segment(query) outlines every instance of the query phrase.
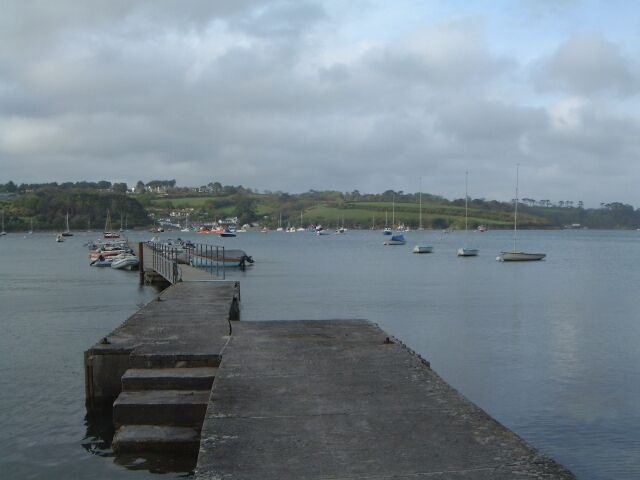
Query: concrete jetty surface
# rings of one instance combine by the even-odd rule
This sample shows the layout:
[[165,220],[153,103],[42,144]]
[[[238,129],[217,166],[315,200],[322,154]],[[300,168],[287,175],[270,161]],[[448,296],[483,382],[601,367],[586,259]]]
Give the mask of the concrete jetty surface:
[[234,323],[233,335],[222,353],[222,362],[217,372],[202,429],[196,476],[198,480],[229,479],[404,479],[413,478],[475,479],[574,479],[570,472],[531,447],[449,386],[418,356],[368,321],[335,321],[242,322]]

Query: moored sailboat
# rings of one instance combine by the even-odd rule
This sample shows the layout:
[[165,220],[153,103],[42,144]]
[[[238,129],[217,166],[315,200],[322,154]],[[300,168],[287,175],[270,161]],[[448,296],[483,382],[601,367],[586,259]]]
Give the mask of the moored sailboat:
[[67,211],[65,218],[65,223],[66,227],[65,231],[61,233],[62,236],[67,237],[73,236],[73,234],[70,230],[69,225],[69,215]]
[[107,218],[105,224],[105,228],[103,234],[103,238],[107,239],[120,238],[120,234],[112,229],[112,228],[110,212],[108,209],[107,214]]
[[537,261],[545,258],[547,254],[541,253],[530,253],[517,250],[517,218],[518,206],[519,184],[519,165],[517,166],[516,185],[515,207],[514,212],[514,225],[513,246],[513,250],[510,252],[502,252],[497,256],[496,260],[504,262],[509,261]]
[[0,236],[4,236],[8,234],[7,233],[5,230],[4,215],[5,217],[4,209],[2,210],[1,221],[1,225]]
[[[465,244],[468,239],[468,172],[465,172]],[[479,252],[477,248],[467,247],[469,246],[464,246],[458,250],[457,255],[461,257],[468,257],[477,256]]]

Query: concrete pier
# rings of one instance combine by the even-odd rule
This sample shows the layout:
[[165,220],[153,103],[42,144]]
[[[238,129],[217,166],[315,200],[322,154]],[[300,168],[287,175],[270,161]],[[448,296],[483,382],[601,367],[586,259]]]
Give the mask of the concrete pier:
[[377,326],[365,320],[230,322],[238,316],[239,288],[238,282],[194,281],[174,284],[85,353],[86,398],[89,408],[110,408],[116,433],[112,443],[115,454],[159,452],[164,456],[184,455],[197,461],[196,479],[350,479],[356,478],[539,479],[570,479],[574,476],[559,464],[540,453],[458,393],[432,371],[428,363]]
[[384,479],[399,478],[496,479],[574,479],[571,473],[527,444],[449,386],[429,368],[429,364],[371,323],[364,321],[288,321],[284,322],[243,322],[234,326],[234,333],[224,352],[214,385],[202,431],[196,478],[200,480],[227,479]]

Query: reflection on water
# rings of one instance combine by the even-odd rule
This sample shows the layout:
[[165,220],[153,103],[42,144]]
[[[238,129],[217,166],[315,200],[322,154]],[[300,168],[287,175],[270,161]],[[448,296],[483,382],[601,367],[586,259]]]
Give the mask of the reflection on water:
[[[532,264],[506,264],[495,262],[495,255],[511,245],[511,232],[490,232],[472,235],[472,246],[480,249],[479,257],[464,259],[455,257],[463,237],[460,233],[406,232],[406,247],[383,247],[381,232],[349,232],[344,235],[319,236],[304,234],[246,234],[227,240],[180,233],[187,238],[243,249],[257,261],[247,272],[226,272],[242,284],[242,320],[364,318],[375,322],[432,363],[433,369],[462,393],[542,451],[571,469],[581,479],[640,479],[640,324],[637,313],[637,287],[640,283],[640,234],[636,232],[561,231],[557,232],[523,231],[519,240],[524,248],[548,253],[546,260]],[[194,459],[182,459],[167,466],[163,455],[114,457],[111,448],[113,432],[110,419],[85,414],[83,352],[158,294],[152,288],[138,286],[138,274],[90,268],[83,244],[92,237],[79,234],[60,244],[50,235],[33,235],[23,238],[11,234],[0,241],[0,366],[0,385],[12,387],[0,389],[0,470],[5,478],[88,479],[107,480],[156,478],[156,472],[171,478],[190,477]],[[426,256],[410,254],[413,243],[432,243],[435,252]]]
[[81,445],[88,452],[94,455],[105,457],[112,457],[111,445],[114,434],[114,429],[111,409],[107,409],[88,409],[85,416],[85,421],[86,433]]

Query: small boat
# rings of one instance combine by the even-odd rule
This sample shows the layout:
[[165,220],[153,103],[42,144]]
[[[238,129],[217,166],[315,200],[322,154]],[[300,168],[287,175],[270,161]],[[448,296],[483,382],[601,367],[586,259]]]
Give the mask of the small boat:
[[0,236],[4,236],[8,234],[7,233],[5,230],[4,217],[4,210],[2,210],[1,223],[1,227]]
[[108,239],[120,238],[120,234],[112,229],[110,212],[108,209],[107,214],[107,218],[105,224],[105,228],[103,232],[103,238]]
[[96,260],[91,261],[90,266],[95,267],[111,267],[112,262],[112,258],[107,258],[100,256],[101,257],[94,259]]
[[497,261],[505,262],[514,261],[538,261],[545,258],[547,254],[541,253],[530,253],[519,251],[517,249],[517,214],[518,200],[519,170],[519,166],[518,164],[516,179],[516,194],[515,198],[514,221],[513,251],[509,252],[501,252],[496,258]]
[[56,237],[56,241],[57,243],[61,243],[64,242],[64,239],[62,234],[58,234]]
[[317,235],[330,235],[330,232],[329,232],[320,225],[318,225],[315,227],[315,231]]
[[412,253],[420,254],[425,253],[432,253],[433,249],[433,245],[417,245],[413,247]]
[[112,257],[111,264],[111,268],[118,269],[133,269],[139,267],[139,261],[138,257],[132,254],[128,253],[124,253],[114,257]]
[[[468,224],[468,172],[465,172],[465,244],[469,237]],[[458,249],[457,256],[462,257],[469,257],[478,256],[479,251],[475,248],[463,247]]]
[[226,228],[218,235],[221,237],[235,237],[237,236],[235,230],[234,230],[230,228]]
[[477,231],[481,233],[484,233],[487,229],[488,228],[484,225],[480,225],[477,227]]
[[387,227],[383,230],[383,234],[386,235],[392,235],[393,233],[392,229],[388,227]]
[[224,250],[224,256],[218,255],[214,252],[209,255],[192,255],[190,261],[190,262],[193,267],[210,268],[222,267],[229,268],[243,268],[247,266],[247,264],[253,264],[254,260],[251,256],[247,255],[245,251],[241,250]]
[[394,234],[396,235],[392,235],[390,239],[385,241],[383,245],[404,245],[406,244],[406,240],[403,234]]
[[513,251],[511,252],[502,252],[497,258],[498,261],[506,262],[509,261],[535,261],[544,259],[547,255],[543,253],[535,253],[519,252]]
[[264,227],[259,231],[262,233],[268,233],[269,231],[270,230],[266,227]]
[[73,234],[70,230],[69,225],[69,215],[70,214],[66,213],[66,221],[65,219],[66,225],[66,229],[61,235],[65,237],[69,237],[74,235]]

